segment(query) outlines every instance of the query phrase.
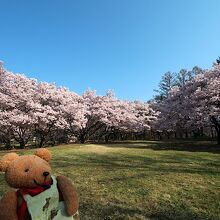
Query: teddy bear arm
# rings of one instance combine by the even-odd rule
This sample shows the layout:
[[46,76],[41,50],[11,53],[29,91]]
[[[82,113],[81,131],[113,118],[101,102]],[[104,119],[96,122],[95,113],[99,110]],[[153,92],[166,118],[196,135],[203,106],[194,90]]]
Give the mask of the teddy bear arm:
[[57,179],[58,187],[60,192],[61,192],[64,202],[65,206],[66,206],[66,210],[67,212],[70,216],[75,214],[77,211],[79,207],[79,204],[77,195],[75,187],[73,185],[69,179],[63,176],[58,176]]
[[17,220],[17,196],[15,191],[9,191],[1,198],[0,203],[0,220],[7,219],[13,220]]

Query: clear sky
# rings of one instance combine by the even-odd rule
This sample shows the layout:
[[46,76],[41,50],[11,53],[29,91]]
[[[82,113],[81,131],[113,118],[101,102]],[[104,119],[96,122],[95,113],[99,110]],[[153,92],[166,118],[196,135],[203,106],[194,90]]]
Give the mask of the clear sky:
[[175,72],[183,68],[191,69],[195,65],[205,68],[211,67],[212,63],[220,54],[220,0],[0,0],[0,59],[4,61],[6,68],[12,72],[23,73],[29,77],[33,77],[41,81],[54,82],[58,85],[65,86],[80,94],[88,88],[95,89],[97,93],[102,95],[109,89],[113,89],[118,98],[132,100],[137,99],[145,101],[151,98],[163,73],[169,70]]

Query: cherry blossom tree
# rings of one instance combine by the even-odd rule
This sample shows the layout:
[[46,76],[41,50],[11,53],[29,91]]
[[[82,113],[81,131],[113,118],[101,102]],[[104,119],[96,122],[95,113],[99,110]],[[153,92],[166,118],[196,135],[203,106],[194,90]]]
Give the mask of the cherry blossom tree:
[[114,122],[113,116],[114,106],[116,101],[112,93],[108,93],[104,96],[100,96],[96,95],[96,92],[91,90],[87,90],[83,95],[82,97],[84,101],[83,101],[85,105],[85,112],[84,110],[86,122],[79,131],[78,138],[81,143],[84,143],[86,139],[87,139],[92,135],[93,135],[99,130],[104,128],[105,127],[111,127]]
[[61,102],[60,99],[60,94],[57,89],[57,88],[54,84],[50,84],[45,82],[40,82],[37,86],[35,98],[35,103],[33,103],[33,107],[34,111],[32,111],[33,118],[35,119],[34,129],[35,133],[35,135],[39,143],[39,147],[43,146],[44,142],[46,141],[52,131],[53,132],[56,128],[61,127],[65,127],[65,122],[62,117],[59,110],[59,106]]
[[202,117],[201,118],[204,123],[209,124],[211,121],[211,125],[215,128],[217,135],[217,141],[219,145],[220,143],[220,65],[216,64],[215,63],[211,69],[206,71],[203,75],[199,74],[196,81],[200,82],[201,86],[199,86],[195,92],[195,99],[194,103],[196,103],[196,109],[198,113],[197,114]]
[[35,89],[37,84],[35,79],[30,79],[20,74],[14,74],[1,69],[0,88],[0,118],[1,116],[0,129],[3,134],[6,130],[19,144],[22,149],[28,141],[32,137],[33,133],[33,125],[34,121],[32,116],[28,113],[30,113],[32,109],[31,103],[30,105],[32,99],[33,100]]
[[220,66],[216,64],[209,70],[200,71],[190,80],[180,86],[177,86],[170,90],[168,98],[158,105],[160,113],[157,121],[156,128],[163,131],[167,130],[176,131],[180,129],[185,132],[186,136],[188,136],[188,131],[196,132],[196,130],[201,129],[212,126],[215,128],[217,135],[217,142],[220,143],[220,103]]
[[59,114],[62,119],[62,124],[60,124],[59,128],[65,130],[67,135],[71,136],[76,137],[78,136],[80,131],[86,126],[87,119],[86,118],[86,112],[87,114],[86,106],[82,97],[70,91],[66,88],[60,88],[58,89],[59,99],[59,104],[56,109],[59,113]]

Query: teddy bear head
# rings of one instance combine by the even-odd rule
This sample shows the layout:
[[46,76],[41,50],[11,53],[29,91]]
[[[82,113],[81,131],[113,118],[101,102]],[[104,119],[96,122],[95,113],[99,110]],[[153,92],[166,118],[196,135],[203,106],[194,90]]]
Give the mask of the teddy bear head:
[[48,149],[42,148],[38,150],[37,150],[34,155],[27,155],[19,156],[18,154],[14,153],[8,153],[5,155],[3,157],[0,161],[0,171],[6,172],[5,173],[5,179],[9,186],[16,188],[21,188],[25,187],[29,188],[33,188],[42,185],[51,179],[51,168],[48,162],[51,158],[51,154]]

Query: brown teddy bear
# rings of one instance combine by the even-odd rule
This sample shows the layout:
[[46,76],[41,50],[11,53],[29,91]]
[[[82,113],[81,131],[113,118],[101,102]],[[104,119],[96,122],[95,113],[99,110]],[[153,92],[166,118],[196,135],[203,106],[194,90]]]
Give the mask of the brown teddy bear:
[[28,155],[20,156],[15,153],[7,153],[0,161],[0,171],[5,172],[5,178],[7,183],[12,187],[18,189],[7,192],[0,201],[0,220],[59,220],[78,219],[78,212],[77,212],[79,205],[76,191],[70,180],[63,176],[56,176],[51,175],[51,168],[48,162],[51,158],[51,153],[46,148],[42,148],[36,151],[35,155]]

